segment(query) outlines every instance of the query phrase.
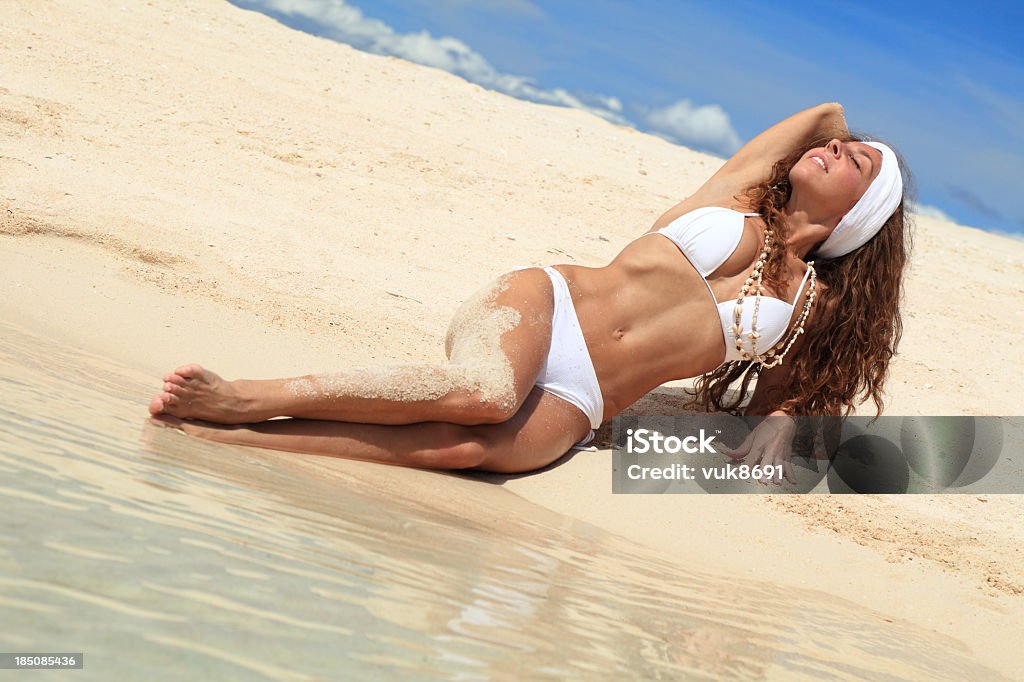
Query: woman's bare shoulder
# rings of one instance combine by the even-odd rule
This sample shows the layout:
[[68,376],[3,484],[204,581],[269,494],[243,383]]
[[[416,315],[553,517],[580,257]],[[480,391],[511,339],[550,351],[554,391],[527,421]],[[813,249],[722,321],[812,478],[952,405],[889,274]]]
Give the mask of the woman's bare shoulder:
[[751,208],[743,204],[739,196],[748,188],[737,182],[733,182],[727,177],[722,178],[713,178],[705,183],[697,192],[670,208],[658,218],[649,231],[654,231],[664,227],[681,216],[694,210],[707,207],[719,207],[728,208],[743,212],[752,212]]

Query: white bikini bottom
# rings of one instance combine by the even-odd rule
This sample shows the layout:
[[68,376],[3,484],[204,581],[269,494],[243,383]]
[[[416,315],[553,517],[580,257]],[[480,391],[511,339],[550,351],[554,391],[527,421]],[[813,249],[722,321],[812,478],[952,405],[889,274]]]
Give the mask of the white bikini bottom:
[[572,404],[582,411],[590,421],[592,429],[588,436],[572,447],[583,448],[594,438],[594,429],[599,428],[603,419],[604,405],[601,391],[575,310],[567,283],[561,273],[551,267],[545,267],[545,271],[551,280],[554,292],[554,305],[550,349],[535,385],[545,391]]

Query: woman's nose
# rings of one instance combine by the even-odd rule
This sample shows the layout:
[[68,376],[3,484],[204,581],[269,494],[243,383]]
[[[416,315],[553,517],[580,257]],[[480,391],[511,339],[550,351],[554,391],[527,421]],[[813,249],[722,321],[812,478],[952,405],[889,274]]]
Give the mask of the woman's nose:
[[833,138],[826,146],[826,148],[834,157],[839,158],[841,151],[841,142],[837,139]]

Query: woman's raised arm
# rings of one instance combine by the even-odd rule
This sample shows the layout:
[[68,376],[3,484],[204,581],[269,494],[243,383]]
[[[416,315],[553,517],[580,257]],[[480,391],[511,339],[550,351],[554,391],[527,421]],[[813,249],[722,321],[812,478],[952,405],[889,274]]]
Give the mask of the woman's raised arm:
[[660,229],[688,211],[701,206],[718,203],[768,179],[774,163],[797,149],[820,139],[823,145],[827,140],[848,135],[843,108],[839,103],[825,103],[803,110],[774,125],[748,142],[738,151],[695,193],[667,211],[655,223],[649,231]]
[[717,179],[728,178],[730,182],[746,187],[765,181],[769,177],[774,163],[797,149],[808,145],[817,140],[824,142],[835,137],[842,137],[848,134],[843,107],[838,103],[832,102],[818,105],[799,112],[772,126],[748,142],[729,159],[708,182],[713,182]]

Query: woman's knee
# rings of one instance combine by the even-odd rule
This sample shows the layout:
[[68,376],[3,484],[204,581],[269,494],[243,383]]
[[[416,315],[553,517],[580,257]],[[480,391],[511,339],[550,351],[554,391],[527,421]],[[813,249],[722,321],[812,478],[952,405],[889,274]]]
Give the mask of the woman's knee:
[[462,392],[449,396],[451,412],[451,418],[447,421],[464,426],[491,425],[508,421],[517,413],[522,401],[511,386],[495,394],[487,394],[482,391],[472,391]]

